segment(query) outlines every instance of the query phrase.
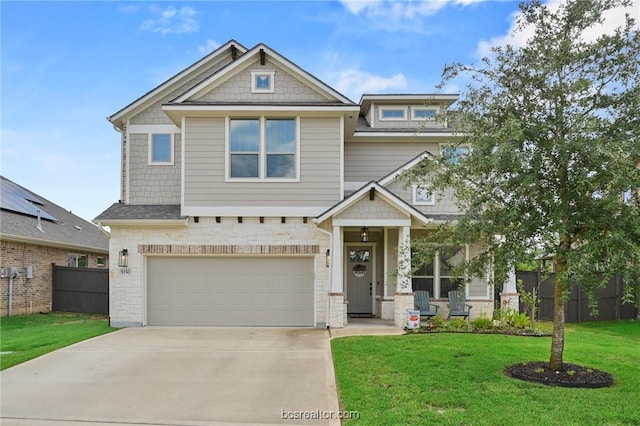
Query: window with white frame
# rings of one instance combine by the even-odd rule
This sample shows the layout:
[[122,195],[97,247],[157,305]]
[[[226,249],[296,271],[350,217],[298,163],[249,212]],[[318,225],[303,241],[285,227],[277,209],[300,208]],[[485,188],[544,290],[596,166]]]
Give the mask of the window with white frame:
[[380,107],[379,112],[379,120],[407,120],[407,107]]
[[228,175],[229,179],[280,179],[289,180],[296,179],[298,175],[298,160],[297,156],[299,143],[297,118],[271,118],[261,117],[259,118],[229,118],[229,125],[228,144],[229,150]]
[[275,71],[251,71],[251,89],[252,93],[274,93],[274,85]]
[[459,266],[465,261],[466,255],[466,250],[464,246],[459,247],[444,247],[437,251],[434,258],[415,266],[412,275],[412,291],[421,290],[429,291],[430,295],[435,298],[448,298],[448,291],[458,290],[463,283],[463,279],[454,274],[454,269]]
[[412,116],[411,120],[422,120],[420,121],[429,120],[435,120],[438,111],[437,108],[411,107]]
[[166,133],[153,133],[149,135],[149,165],[169,165],[173,164],[173,135]]
[[431,191],[424,187],[419,185],[412,185],[412,201],[413,205],[435,205],[435,194]]
[[89,267],[88,266],[88,260],[86,255],[71,253],[69,254],[68,255],[68,267],[85,268]]

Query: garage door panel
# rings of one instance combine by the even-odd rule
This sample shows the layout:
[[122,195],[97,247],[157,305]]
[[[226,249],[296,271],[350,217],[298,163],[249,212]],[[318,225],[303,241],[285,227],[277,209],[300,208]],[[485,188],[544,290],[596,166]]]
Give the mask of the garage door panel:
[[314,279],[313,262],[312,258],[245,258],[149,257],[147,264],[147,320],[149,325],[216,325],[313,326],[313,283]]

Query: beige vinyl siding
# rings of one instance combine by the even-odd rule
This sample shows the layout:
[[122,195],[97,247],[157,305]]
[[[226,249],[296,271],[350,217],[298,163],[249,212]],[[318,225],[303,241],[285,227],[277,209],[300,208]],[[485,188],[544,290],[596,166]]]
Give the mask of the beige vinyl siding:
[[380,179],[395,170],[421,153],[427,150],[435,155],[439,152],[439,145],[436,143],[425,144],[424,142],[388,142],[368,143],[352,142],[345,144],[345,182],[366,182]]
[[281,182],[265,180],[258,182],[225,182],[225,118],[190,118],[186,119],[185,172],[185,206],[197,207],[248,206],[278,206],[295,207],[333,205],[340,199],[340,123],[339,118],[315,118],[301,117],[300,122],[300,182]]

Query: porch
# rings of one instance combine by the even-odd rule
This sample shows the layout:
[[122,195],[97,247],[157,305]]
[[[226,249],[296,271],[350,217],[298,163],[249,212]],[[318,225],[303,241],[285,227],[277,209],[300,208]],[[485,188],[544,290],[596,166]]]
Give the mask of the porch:
[[[420,266],[418,272],[412,274],[412,240],[429,237],[429,229],[434,229],[437,225],[434,220],[405,202],[386,189],[372,182],[318,217],[317,221],[331,236],[331,248],[327,257],[327,266],[331,268],[331,279],[328,301],[327,325],[331,328],[347,327],[352,321],[364,318],[373,318],[390,321],[397,327],[404,327],[407,322],[407,311],[414,309],[414,290],[428,290],[432,297],[432,302],[440,306],[439,314],[446,318],[448,314],[448,291],[458,289],[462,282],[460,278],[452,275],[453,268],[473,256],[480,247],[468,246],[456,247],[448,251],[442,250],[432,259]],[[471,317],[493,316],[493,290],[486,280],[473,279],[464,286],[466,298],[473,306]]]

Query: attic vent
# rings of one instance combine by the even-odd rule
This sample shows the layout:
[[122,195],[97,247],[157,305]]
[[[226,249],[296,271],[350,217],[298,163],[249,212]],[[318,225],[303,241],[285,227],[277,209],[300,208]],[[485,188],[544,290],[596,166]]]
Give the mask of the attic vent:
[[261,65],[265,65],[266,61],[266,54],[263,48],[259,50],[260,54],[260,63]]
[[74,228],[77,230],[81,231],[82,229],[80,226],[76,225],[74,225]]
[[230,47],[231,51],[232,59],[233,60],[237,59],[238,55],[238,52],[236,46],[232,44]]

